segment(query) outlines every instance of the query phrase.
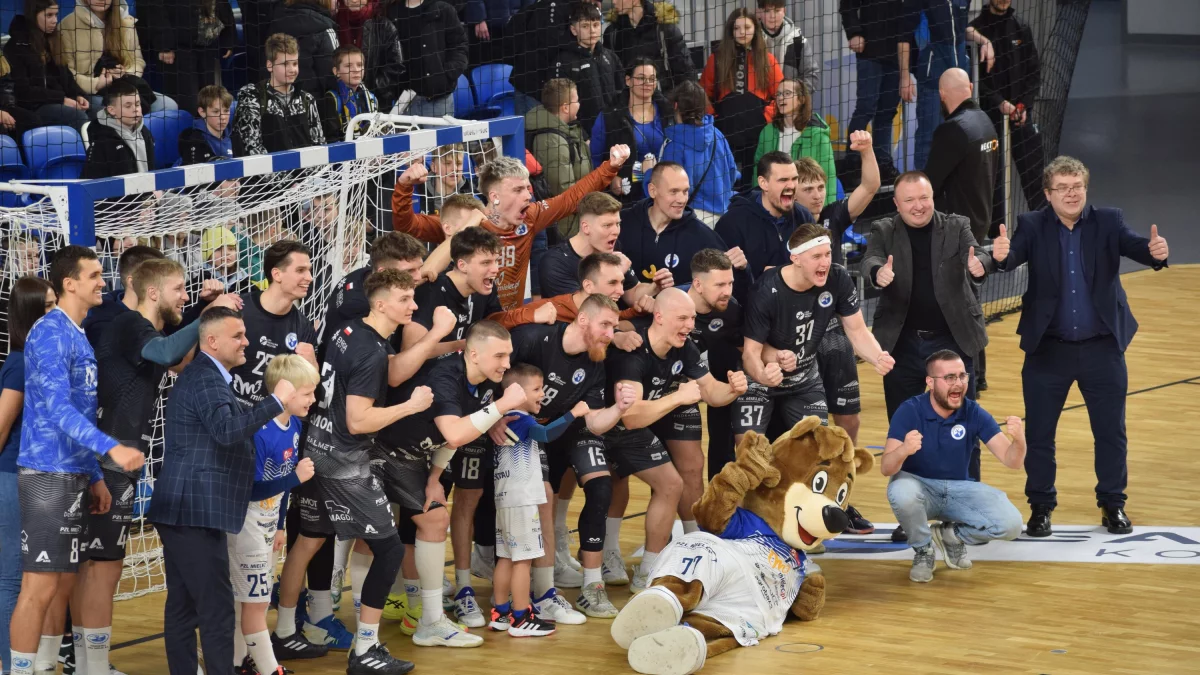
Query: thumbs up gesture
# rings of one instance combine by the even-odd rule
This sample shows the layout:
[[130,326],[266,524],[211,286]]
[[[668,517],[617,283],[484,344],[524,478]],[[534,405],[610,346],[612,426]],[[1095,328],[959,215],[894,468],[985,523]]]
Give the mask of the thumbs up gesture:
[[983,265],[979,259],[975,256],[975,248],[971,246],[968,253],[967,264],[968,269],[971,275],[976,278],[982,278],[985,274],[985,270]]
[[993,239],[993,244],[992,257],[997,262],[1003,262],[1008,257],[1010,249],[1010,241],[1007,235],[1007,227],[1002,223],[999,227],[999,236]]
[[889,254],[886,264],[877,270],[875,285],[879,288],[886,288],[894,279],[895,275],[893,269],[893,256]]
[[1155,260],[1162,261],[1166,260],[1168,256],[1168,248],[1167,241],[1158,234],[1157,225],[1152,225],[1150,234],[1149,249],[1150,254]]

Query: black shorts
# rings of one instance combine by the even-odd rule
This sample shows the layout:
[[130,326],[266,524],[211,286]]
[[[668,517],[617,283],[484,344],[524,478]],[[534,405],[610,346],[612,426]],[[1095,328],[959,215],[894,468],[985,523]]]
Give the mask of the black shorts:
[[702,437],[702,430],[701,417],[698,405],[690,405],[677,408],[649,427],[652,432],[661,442],[666,443],[672,441],[700,441]]
[[569,467],[574,470],[577,483],[582,485],[582,477],[596,473],[608,474],[609,464],[606,454],[606,442],[581,425],[577,430],[569,431],[557,440],[547,445],[546,453],[549,464],[544,474],[555,492],[559,490],[562,479]]
[[377,441],[370,453],[371,473],[378,478],[389,501],[399,506],[409,517],[422,512],[426,498],[425,489],[430,474],[431,464],[431,455],[427,451],[421,450],[412,451],[401,448],[392,448]]
[[91,514],[88,529],[90,542],[88,546],[88,558],[92,560],[109,561],[119,561],[124,559],[126,542],[133,519],[133,509],[137,491],[138,472],[130,473],[103,469],[104,481],[111,495],[111,508],[106,514]]
[[[386,538],[396,533],[388,498],[383,489],[381,479],[372,476],[343,479],[330,479],[317,476],[311,482],[315,486],[301,503],[303,524],[305,531],[336,535],[340,539],[375,539]],[[310,513],[315,504],[317,514]]]
[[649,429],[639,429],[633,430],[615,429],[604,435],[610,456],[610,466],[613,473],[619,479],[672,462],[670,456],[663,444]]
[[84,474],[43,472],[31,469],[21,468],[18,473],[18,495],[21,512],[22,542],[22,563],[24,571],[76,573],[80,563],[87,560],[90,491],[90,476]]
[[492,482],[494,465],[493,450],[491,443],[479,443],[458,448],[445,471],[450,477],[455,487],[466,490],[483,490],[485,485]]
[[823,421],[827,421],[828,413],[823,384],[819,378],[814,378],[796,390],[783,394],[771,394],[766,387],[752,381],[748,390],[731,405],[733,430],[735,435],[740,435],[752,430],[760,434],[767,434],[774,416],[776,425],[788,430],[806,416],[815,415]]
[[856,359],[852,346],[839,321],[836,328],[832,327],[825,334],[819,346],[816,361],[823,385],[829,413],[837,415],[853,415],[861,412],[860,394]]

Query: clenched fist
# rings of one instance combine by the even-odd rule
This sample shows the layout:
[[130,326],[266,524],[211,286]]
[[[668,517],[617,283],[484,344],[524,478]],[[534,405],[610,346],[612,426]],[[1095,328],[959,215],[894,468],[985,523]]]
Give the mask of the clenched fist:
[[1009,434],[1014,438],[1024,438],[1024,431],[1023,422],[1020,417],[1014,416],[1008,416],[1006,419],[1006,427]]
[[547,302],[535,309],[533,316],[535,323],[551,325],[554,324],[557,318],[557,310],[553,303]]
[[311,479],[315,474],[315,468],[311,458],[305,457],[300,460],[297,464],[295,470],[297,477],[301,483],[304,483]]
[[911,456],[921,449],[923,436],[920,432],[914,429],[907,433],[902,448],[904,449],[906,456]]
[[741,371],[727,371],[727,381],[735,394],[740,395],[745,393],[748,388],[748,381],[746,375]]
[[640,335],[635,331],[621,331],[614,334],[611,344],[622,351],[631,352],[638,348],[642,345],[643,341]]
[[518,383],[514,382],[507,387],[501,399],[498,404],[502,408],[509,410],[515,409],[526,402],[527,398],[526,390]]
[[409,186],[420,183],[424,183],[428,176],[428,171],[423,161],[416,161],[407,168],[401,175],[398,180],[399,183]]
[[450,334],[457,325],[457,317],[454,312],[445,306],[439,306],[434,309],[432,320],[431,332],[438,336],[439,340]]
[[431,406],[434,399],[434,395],[430,387],[426,386],[420,386],[415,388],[407,403],[416,412],[422,412],[426,410]]
[[782,383],[783,377],[781,369],[778,363],[770,363],[765,366],[764,371],[764,380],[760,383],[768,387],[777,387]]
[[881,352],[874,365],[875,370],[882,376],[886,376],[895,366],[895,359],[887,352]]
[[779,350],[776,355],[776,361],[781,371],[786,372],[793,372],[797,367],[798,360],[796,353],[790,350]]
[[873,149],[871,134],[864,130],[852,132],[849,137],[850,143],[850,150],[861,153],[868,151]]
[[108,457],[124,470],[128,472],[138,470],[143,466],[145,459],[144,454],[138,449],[123,445],[117,445],[108,451]]
[[300,356],[306,360],[313,362],[315,362],[315,348],[311,343],[301,342],[296,345],[295,354]]
[[609,163],[614,168],[620,168],[629,157],[631,153],[629,146],[622,144],[611,146],[609,156]]
[[626,383],[618,383],[614,390],[615,403],[620,411],[623,413],[629,410],[638,399],[635,388],[631,385]]
[[680,400],[680,405],[692,405],[700,401],[702,397],[700,388],[697,382],[693,381],[687,381],[678,386],[677,393]]
[[740,247],[735,247],[728,250],[726,254],[735,269],[745,269],[748,264],[748,260]]
[[207,279],[202,282],[202,286],[199,295],[201,301],[206,302],[211,302],[224,292],[225,286],[223,282],[215,279]]

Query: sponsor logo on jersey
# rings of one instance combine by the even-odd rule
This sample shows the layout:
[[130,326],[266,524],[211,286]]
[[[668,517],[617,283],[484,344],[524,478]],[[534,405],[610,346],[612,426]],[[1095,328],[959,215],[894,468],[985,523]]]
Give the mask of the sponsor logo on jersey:
[[64,517],[74,517],[78,512],[81,506],[81,503],[84,493],[80,492],[76,497],[73,503],[64,514]]
[[300,436],[298,431],[293,434],[293,448],[289,448],[285,450],[284,455],[284,460],[290,459],[294,451],[295,446],[299,445]]
[[674,253],[670,253],[665,256],[664,262],[665,266],[669,268],[674,268],[678,266],[680,261],[679,256]]
[[518,237],[526,235],[528,232],[528,228],[526,224],[522,222],[517,228],[514,235]]
[[651,453],[650,458],[655,461],[661,460],[663,456],[663,452],[654,452],[656,453]]
[[51,560],[47,552],[43,550],[38,555],[35,560],[35,562],[40,563],[50,563]]
[[829,291],[825,291],[820,294],[818,299],[818,303],[821,307],[825,308],[831,306],[833,301],[831,293]]
[[94,388],[97,383],[97,367],[95,363],[88,363],[84,369],[85,387]]
[[796,320],[801,321],[806,320],[812,316],[812,313],[808,311],[801,311],[796,313]]
[[547,378],[553,383],[562,386],[566,384],[562,377],[558,376],[556,372],[551,372]]
[[585,376],[585,369],[579,368],[573,373],[572,378],[572,383],[578,385],[584,380]]
[[964,426],[960,424],[956,424],[951,431],[951,435],[953,439],[958,440],[962,440],[966,435],[966,430]]
[[347,282],[345,285],[345,290],[352,290],[354,285],[353,286],[353,282]]
[[298,345],[298,338],[296,333],[292,332],[287,335],[285,339],[285,344],[288,349],[294,351]]
[[130,503],[135,493],[135,487],[132,483],[126,487],[118,499],[118,504],[124,505]]
[[347,522],[353,520],[349,508],[343,505],[338,504],[331,500],[325,500],[325,507],[331,522]]
[[276,349],[278,345],[274,342],[264,335],[265,336],[260,336],[259,345],[272,349]]
[[70,526],[64,526],[60,527],[59,532],[61,534],[77,534],[81,532],[82,528],[78,525],[72,525]]
[[665,383],[665,380],[662,379],[657,377],[653,377],[652,380],[652,386],[659,386]]
[[708,327],[710,332],[714,332],[718,331],[722,328],[724,324],[723,319],[714,319],[710,322]]
[[[377,534],[378,532],[371,524],[367,524],[364,529],[364,534]],[[360,631],[360,634],[364,634],[364,635],[369,637],[369,635],[373,631]]]
[[26,531],[22,530],[21,537],[21,545],[22,553],[28,553],[29,551],[27,542],[28,538]]
[[846,405],[848,401],[844,398],[838,398],[837,400],[837,404],[840,405]]
[[676,360],[671,367],[671,371],[673,375],[677,375],[681,373],[683,365],[681,360]]

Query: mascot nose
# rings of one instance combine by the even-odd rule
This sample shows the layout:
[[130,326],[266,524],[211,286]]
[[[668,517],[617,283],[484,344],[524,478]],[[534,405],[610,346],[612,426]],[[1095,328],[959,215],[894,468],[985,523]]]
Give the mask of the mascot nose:
[[849,524],[848,516],[845,511],[838,507],[831,505],[827,505],[822,510],[823,521],[826,529],[831,533],[836,535],[845,531]]

